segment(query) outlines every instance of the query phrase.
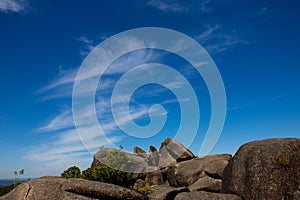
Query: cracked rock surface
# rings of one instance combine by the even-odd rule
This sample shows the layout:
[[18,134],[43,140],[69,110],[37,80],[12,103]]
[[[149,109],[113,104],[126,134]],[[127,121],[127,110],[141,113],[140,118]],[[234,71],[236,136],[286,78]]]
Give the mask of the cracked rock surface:
[[29,181],[20,185],[11,192],[1,197],[0,198],[2,200],[47,200],[51,199],[68,200],[84,200],[105,199],[110,200],[116,199],[141,200],[145,199],[145,196],[132,190],[115,185],[105,183],[90,181],[82,179],[64,179],[56,177],[44,177]]

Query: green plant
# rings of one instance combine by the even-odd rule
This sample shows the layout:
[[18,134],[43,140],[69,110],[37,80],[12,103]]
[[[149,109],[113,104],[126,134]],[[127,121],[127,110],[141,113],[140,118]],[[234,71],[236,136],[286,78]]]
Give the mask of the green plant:
[[98,181],[108,183],[119,185],[125,187],[131,187],[134,183],[134,179],[132,175],[132,174],[118,170],[115,169],[107,166],[100,166],[102,167],[94,168],[89,168],[83,171],[82,172],[82,177],[86,179],[94,181]]
[[155,192],[155,189],[148,185],[138,188],[138,192],[142,193],[147,195],[148,194]]
[[15,184],[13,184],[9,186],[0,186],[0,196],[7,194],[9,192],[15,188]]
[[82,177],[81,173],[80,168],[76,166],[73,166],[69,168],[62,173],[61,172],[61,177],[64,178],[68,179],[69,178],[80,178]]
[[16,171],[13,172],[15,177],[14,181],[14,185],[16,185],[18,172]]
[[19,172],[15,171],[13,172],[15,176],[14,182],[14,186],[16,186],[20,184],[21,183],[20,176],[24,174],[24,169],[21,169]]
[[278,168],[285,168],[285,170],[288,166],[289,168],[290,163],[289,158],[288,160],[285,156],[281,156],[279,159],[278,164]]

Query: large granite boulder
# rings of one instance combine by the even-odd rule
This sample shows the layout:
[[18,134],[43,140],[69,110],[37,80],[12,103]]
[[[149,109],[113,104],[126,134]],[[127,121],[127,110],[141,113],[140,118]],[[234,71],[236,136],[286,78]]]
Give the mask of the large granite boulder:
[[157,151],[156,147],[155,147],[151,145],[149,148],[149,152],[151,153],[152,152],[157,152]]
[[[226,163],[231,159],[231,155],[227,154],[219,154],[215,155],[212,155],[203,157],[181,162],[176,164],[172,166],[170,170],[168,170],[167,178],[170,185],[175,186],[188,186],[192,184],[198,180],[198,179],[207,175],[211,176],[213,178],[219,178],[223,176],[223,170],[221,169],[225,168],[225,164],[219,164],[222,163]],[[218,166],[213,166],[216,165]]]
[[155,192],[148,194],[149,199],[154,200],[169,200],[174,199],[176,195],[182,192],[189,192],[188,188],[183,187],[179,187],[161,186],[155,186],[153,187],[155,191]]
[[133,150],[134,155],[141,157],[145,159],[149,158],[148,157],[148,156],[144,150],[139,147],[135,146],[134,147],[134,152]]
[[175,198],[175,200],[242,200],[241,198],[235,195],[230,194],[226,194],[212,193],[201,191],[198,191],[194,192],[188,192],[190,193],[185,192],[178,194]]
[[[148,164],[146,160],[142,157],[123,151],[111,148],[103,148],[94,155],[94,159],[91,166],[93,168],[99,167],[103,165],[107,165],[116,169],[136,174],[140,174],[146,172],[148,168],[149,169],[150,169]],[[115,159],[117,159],[117,162],[110,162],[108,159],[110,158]],[[113,157],[116,155],[120,157],[123,157],[123,159]],[[113,166],[109,164],[111,163],[115,163],[117,166]],[[122,169],[118,167],[119,166],[122,166]]]
[[236,154],[224,170],[222,192],[236,194],[240,196],[245,200],[259,200],[263,199],[270,200],[279,200],[286,199],[286,200],[298,198],[296,192],[300,185],[300,139],[286,138],[288,139],[270,139],[252,142],[242,145]]
[[146,154],[146,152],[142,149],[140,147],[134,146],[134,154]]
[[118,199],[122,200],[127,199],[145,199],[145,197],[141,194],[127,188],[121,187],[116,185],[98,182],[90,181],[82,179],[68,179],[63,183],[62,188],[62,190],[65,191],[73,193],[82,195],[83,196],[91,197],[97,199]]
[[208,191],[217,193],[221,191],[222,185],[222,180],[212,178],[208,176],[204,176],[188,187],[190,191]]
[[149,149],[149,153],[148,164],[151,166],[158,166],[159,164],[159,160],[160,156],[158,151],[157,150],[154,146],[150,146]]
[[68,200],[73,200],[75,199],[79,200],[112,199],[117,199],[121,200],[125,199],[140,200],[146,199],[145,196],[132,190],[118,186],[110,184],[92,181],[81,179],[64,179],[56,177],[44,177],[42,178],[36,179],[23,183],[17,187],[9,193],[1,197],[0,196],[0,200],[47,200],[51,199]]
[[227,154],[226,153],[222,159],[218,159],[217,157],[219,157],[215,155],[215,159],[213,158],[214,156],[214,155],[209,157],[212,158],[212,160],[204,169],[205,173],[212,177],[216,179],[222,179],[223,177],[223,172],[226,166],[228,165],[229,161],[232,157],[231,155]]
[[[160,147],[159,150],[161,154],[161,158],[159,162],[159,166],[162,167],[166,167],[174,163],[173,160],[177,160],[175,161],[180,162],[187,160],[189,160],[195,158],[195,156],[191,151],[186,148],[181,144],[175,140],[173,140],[170,138],[166,138],[164,142],[162,142]],[[171,158],[170,162],[165,162],[163,156],[163,155],[166,157],[171,157],[174,159],[172,160]],[[165,154],[169,154],[170,155],[165,155]]]
[[161,150],[160,148],[160,157],[158,163],[159,161],[159,167],[162,168],[168,167],[173,165],[177,163],[176,160],[176,158],[175,160],[171,154],[170,154],[166,148],[162,148]]
[[151,171],[146,173],[146,177],[145,179],[146,185],[152,185],[150,186],[156,185],[160,185],[164,184],[163,175],[162,177],[162,172],[158,169],[154,170],[156,169],[150,169],[147,171]]

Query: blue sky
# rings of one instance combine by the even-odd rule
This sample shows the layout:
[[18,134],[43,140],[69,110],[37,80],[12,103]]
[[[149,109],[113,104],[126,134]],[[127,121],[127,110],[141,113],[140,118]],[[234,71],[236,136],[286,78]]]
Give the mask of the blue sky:
[[[139,27],[161,27],[175,30],[183,33],[194,39],[204,47],[216,64],[224,82],[227,99],[226,119],[222,133],[211,153],[235,153],[239,146],[248,141],[273,137],[299,137],[300,101],[300,63],[299,59],[300,45],[300,3],[296,1],[244,1],[233,0],[223,1],[215,0],[175,1],[149,0],[113,1],[0,0],[0,90],[1,94],[0,105],[0,178],[13,178],[13,171],[25,168],[25,177],[36,177],[44,175],[57,175],[69,166],[76,165],[83,169],[89,167],[93,157],[85,148],[81,142],[75,128],[72,113],[72,89],[77,71],[85,58],[94,47],[106,39],[120,32]],[[111,112],[110,101],[112,89],[119,78],[133,66],[149,62],[163,63],[171,66],[185,76],[193,87],[199,99],[201,116],[199,130],[190,148],[197,155],[210,121],[210,98],[204,81],[186,61],[173,54],[159,50],[146,49],[132,52],[122,57],[113,64],[99,83],[95,99],[97,117],[106,134],[114,144],[123,146],[125,150],[131,151],[136,144],[148,151],[149,144],[159,147],[161,141],[167,137],[174,137],[180,122],[180,103],[169,89],[155,84],[143,86],[137,90],[131,98],[130,105],[131,118],[139,125],[144,126],[150,122],[148,111],[152,104],[162,104],[166,110],[157,116],[167,116],[166,124],[158,134],[149,138],[135,138],[125,134],[115,125]],[[103,138],[94,136],[95,130],[91,125],[87,130],[91,135],[89,142],[90,150],[95,151],[102,145],[109,146]],[[170,88],[182,87],[178,81],[169,82]],[[122,121],[125,125],[129,120],[128,116],[124,116]],[[128,46],[136,41],[128,40]]]

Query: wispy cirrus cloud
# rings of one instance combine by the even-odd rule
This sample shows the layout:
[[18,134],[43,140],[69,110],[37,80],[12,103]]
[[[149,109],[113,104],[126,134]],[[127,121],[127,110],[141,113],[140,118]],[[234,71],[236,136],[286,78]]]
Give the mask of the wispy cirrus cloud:
[[200,9],[202,13],[209,13],[213,10],[213,6],[211,5],[213,1],[211,0],[203,0],[205,1],[201,1],[200,4]]
[[74,127],[74,122],[72,114],[72,110],[69,108],[65,108],[67,109],[63,109],[59,114],[55,116],[44,126],[37,129],[38,132],[49,132],[54,131],[61,130],[69,128]]
[[231,33],[225,32],[221,25],[219,24],[215,24],[217,25],[206,25],[205,28],[201,34],[197,35],[194,37],[200,44],[204,46],[206,50],[210,53],[217,53],[225,51],[234,47],[241,44],[244,44],[249,43],[245,40],[241,39],[238,35],[233,32],[235,31],[231,31]]
[[154,0],[149,0],[147,3],[148,5],[158,9],[164,12],[185,12],[189,11],[189,7],[182,5],[178,2],[172,1]]
[[254,11],[246,17],[243,21],[244,23],[251,24],[257,24],[265,22],[270,20],[271,18],[272,20],[272,13],[270,9],[266,7],[260,7]]
[[212,12],[215,9],[214,4],[214,0],[205,0],[201,1],[193,0],[188,1],[170,0],[148,0],[147,5],[151,6],[163,12],[168,13],[184,13],[192,11],[194,11],[198,12],[202,14],[208,14]]
[[[63,69],[60,65],[58,75],[47,85],[37,90],[36,93],[42,96],[42,100],[56,99],[61,98],[68,98],[72,97],[73,85],[79,68]],[[122,74],[129,70],[134,66],[148,61],[154,57],[153,53],[150,51],[144,50],[134,52],[127,56],[122,57],[118,62],[116,62],[103,73],[103,75],[110,76]],[[113,86],[109,78],[104,80],[100,80],[99,85],[99,89],[104,93]],[[85,72],[81,79],[87,79],[100,76],[100,71],[95,68],[95,70]],[[87,87],[82,89],[83,93],[90,89]],[[126,41],[128,45],[134,45],[130,41]]]
[[86,36],[82,36],[78,38],[78,41],[81,42],[84,46],[84,47],[80,52],[80,53],[82,56],[86,56],[91,50],[95,48],[95,42],[94,40],[89,38]]
[[72,96],[72,93],[73,85],[76,75],[78,68],[63,69],[60,65],[58,75],[47,85],[41,88],[36,91],[36,94],[41,95],[41,100],[45,100],[63,98],[68,98]]
[[[83,169],[89,167],[90,162],[93,156],[92,153],[96,152],[100,146],[105,145],[109,145],[109,141],[103,139],[97,135],[93,133],[88,137],[83,136],[86,147],[82,144],[82,138],[78,134],[75,128],[67,130],[54,135],[49,142],[35,146],[29,148],[24,156],[23,155],[24,159],[39,163],[40,162],[44,163],[44,167],[40,175],[51,174],[56,174],[62,171],[71,166],[75,165]],[[116,142],[120,141],[120,137],[110,137],[110,142]],[[90,131],[89,129],[95,130],[89,126],[86,131]],[[86,148],[87,145],[92,152],[89,152]]]
[[28,8],[28,2],[25,0],[1,0],[0,3],[0,12],[9,13],[7,12],[21,13],[27,10]]
[[109,34],[108,32],[104,32],[100,35],[89,34],[87,37],[87,35],[78,37],[79,38],[75,38],[80,44],[81,42],[82,47],[80,51],[80,55],[84,57],[85,56],[86,56],[101,42],[107,39],[111,33]]
[[[160,53],[156,54],[151,50],[142,50],[134,51],[121,57],[112,64],[104,73],[98,85],[95,101],[95,107],[86,108],[79,118],[86,123],[75,127],[71,105],[61,110],[44,125],[36,130],[40,132],[47,132],[51,136],[50,141],[39,146],[36,146],[29,150],[25,157],[27,159],[42,162],[47,162],[47,166],[54,166],[58,169],[61,167],[65,169],[69,163],[78,163],[87,164],[87,156],[90,156],[85,146],[94,153],[102,145],[108,145],[112,142],[118,142],[124,139],[124,134],[119,134],[120,130],[119,126],[125,126],[130,122],[141,119],[149,118],[149,112],[151,105],[146,103],[139,104],[134,102],[134,106],[130,106],[129,113],[125,109],[117,113],[119,120],[117,125],[112,115],[111,104],[111,94],[117,81],[115,77],[120,77],[125,73],[137,66],[149,62],[158,61],[160,58]],[[64,69],[59,67],[58,75],[47,85],[39,90],[38,94],[42,96],[43,100],[66,98],[72,98],[73,85],[79,68]],[[161,79],[166,80],[161,71],[143,71],[133,77],[129,80],[134,82],[138,79],[151,79],[155,77],[161,76]],[[83,72],[81,77],[76,77],[82,80],[87,80],[99,77],[100,73],[99,68],[95,67],[94,68]],[[143,45],[143,41],[139,41],[134,38],[122,38],[122,44],[129,49]],[[165,84],[169,89],[176,89],[186,87],[180,80],[170,78]],[[152,117],[159,117],[167,115],[167,111],[154,108],[151,111]],[[92,89],[89,84],[83,84],[80,91],[83,95]],[[153,96],[164,92],[167,90],[150,90],[146,95]],[[118,94],[117,100],[130,99],[129,94],[123,93]],[[79,39],[87,44],[92,44],[93,40],[83,37]],[[89,119],[95,115],[99,118],[97,122],[90,123]],[[103,133],[99,132],[98,126],[100,121]],[[166,104],[176,102],[175,100],[163,102]],[[95,66],[99,66],[99,63],[94,63]]]

